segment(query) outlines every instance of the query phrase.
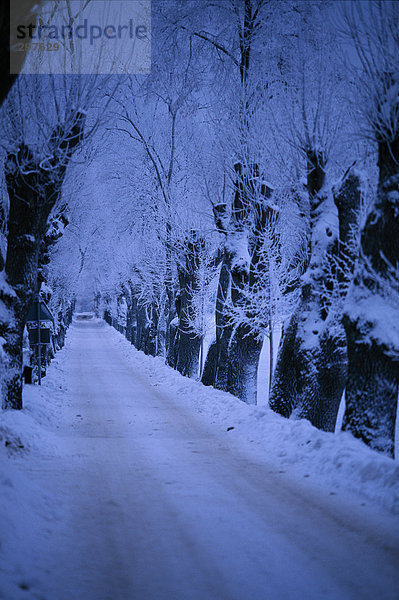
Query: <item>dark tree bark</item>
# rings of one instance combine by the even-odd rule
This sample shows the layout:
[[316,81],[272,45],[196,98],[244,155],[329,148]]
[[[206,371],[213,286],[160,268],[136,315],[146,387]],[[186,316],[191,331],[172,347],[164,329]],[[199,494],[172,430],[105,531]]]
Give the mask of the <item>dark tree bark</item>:
[[273,409],[286,417],[293,415],[298,418],[305,418],[318,428],[327,431],[334,431],[336,419],[346,380],[347,369],[346,342],[342,321],[334,302],[342,306],[347,287],[352,275],[353,258],[350,254],[350,233],[357,220],[361,197],[360,180],[356,174],[348,172],[340,186],[333,191],[333,198],[338,212],[336,233],[331,219],[333,206],[329,191],[319,192],[317,199],[313,199],[313,213],[310,263],[302,287],[300,300],[287,329],[280,348],[272,390],[270,404]]
[[6,340],[3,348],[7,357],[7,372],[4,382],[4,408],[22,409],[22,338],[27,313],[30,305],[38,289],[38,277],[40,250],[48,227],[48,220],[52,209],[59,198],[68,162],[83,136],[84,114],[77,113],[73,125],[66,130],[57,127],[52,136],[52,156],[43,166],[41,158],[37,159],[26,145],[22,145],[16,154],[9,153],[6,160],[6,181],[10,204],[8,224],[8,238],[5,271],[7,282],[9,286],[8,290],[4,291],[2,299],[8,311],[9,318],[0,325],[0,334]]
[[[270,266],[267,260],[262,255],[263,238],[267,226],[271,224],[275,217],[275,211],[266,203],[272,191],[259,181],[259,170],[257,165],[251,165],[239,172],[240,177],[237,183],[237,189],[234,207],[234,213],[238,227],[249,219],[250,223],[248,241],[248,253],[250,257],[249,269],[242,261],[235,262],[231,270],[231,300],[234,307],[243,309],[249,324],[254,317],[252,308],[247,306],[246,294],[250,295],[259,290],[260,282],[264,285],[264,275],[269,273]],[[239,325],[234,332],[230,341],[227,390],[249,404],[257,404],[257,375],[259,362],[263,341],[260,330],[244,323]]]
[[[237,186],[232,214],[233,231],[229,231],[227,220],[227,206],[223,203],[214,207],[215,224],[218,230],[226,236],[224,247],[224,253],[219,282],[216,307],[216,340],[209,350],[201,380],[207,384],[213,380],[212,385],[219,389],[227,391],[238,390],[236,377],[229,368],[233,326],[228,310],[228,304],[231,295],[232,269],[235,273],[236,282],[243,277],[243,285],[247,276],[237,262],[233,264],[237,249],[237,237],[249,233],[247,219],[251,210],[252,199],[245,192],[245,180],[251,170],[251,166],[243,166],[244,161],[235,165],[237,176]],[[238,37],[239,41],[237,58],[222,45],[202,33],[194,34],[215,46],[218,52],[222,51],[233,59],[235,65],[239,70],[241,88],[240,92],[240,113],[242,144],[242,151],[245,156],[246,138],[249,133],[249,117],[251,110],[251,99],[247,89],[252,49],[255,38],[261,27],[259,15],[261,4],[255,3],[251,0],[244,0],[242,18],[237,9],[238,23]],[[240,347],[242,343],[238,337],[234,347],[234,352],[252,363],[256,354],[255,347],[255,340],[253,351],[248,354]],[[247,398],[242,389],[239,393]],[[245,368],[243,372],[250,373],[249,369]],[[246,343],[250,345],[251,341],[247,338]]]
[[[165,277],[165,284],[166,298],[164,310],[164,320],[165,329],[164,338],[166,357],[166,363],[176,369],[177,356],[176,341],[176,330],[175,321],[177,314],[176,305],[179,301],[176,297],[176,288],[173,275],[172,261],[172,252],[174,249],[172,242],[172,227],[169,221],[166,222],[166,245],[165,249],[166,253],[165,262],[166,262]],[[170,175],[168,178],[170,184]]]
[[192,230],[185,241],[184,250],[184,256],[181,263],[178,266],[178,274],[180,290],[178,337],[177,359],[176,368],[181,374],[193,378],[198,377],[199,367],[199,357],[201,342],[201,337],[192,330],[192,323],[195,317],[195,310],[192,303],[192,297],[198,287],[197,273],[200,266],[200,257],[204,247],[204,240],[200,238],[195,230]]
[[230,225],[228,217],[227,206],[224,202],[213,207],[215,223],[218,232],[224,235],[225,238],[223,246],[221,264],[218,285],[215,311],[216,333],[216,340],[209,348],[201,380],[206,385],[210,385],[227,392],[228,382],[229,344],[233,329],[229,316],[228,309],[228,304],[231,292],[231,267],[233,254],[229,246],[230,236]]
[[232,253],[226,246],[224,250],[217,292],[215,322],[216,320],[216,363],[213,370],[214,374],[213,386],[220,390],[227,391],[228,387],[229,344],[233,329],[229,316],[228,309],[228,303],[231,291],[231,269]]
[[217,344],[215,339],[209,347],[206,357],[203,372],[201,377],[201,381],[204,385],[209,386],[214,385],[216,368],[217,368]]
[[[270,407],[276,412],[286,417],[290,416],[297,402],[301,402],[303,383],[307,381],[312,385],[312,366],[307,357],[308,349],[303,346],[304,342],[310,343],[310,335],[319,336],[319,330],[314,327],[309,331],[302,331],[301,324],[306,322],[307,313],[311,313],[312,304],[315,300],[316,291],[309,282],[302,284],[301,297],[281,340],[269,399]],[[317,216],[316,210],[324,203],[319,195],[325,178],[323,157],[309,150],[307,163],[308,169],[307,184],[310,206],[310,227],[308,245],[308,255],[307,266],[312,254],[312,241],[314,227]]]
[[135,330],[134,332],[135,318],[135,306],[134,289],[130,281],[123,287],[127,304],[126,329],[126,338],[130,343],[134,344]]
[[111,314],[109,309],[108,308],[104,310],[104,314],[103,316],[105,321],[108,325],[112,326],[112,319]]
[[[234,394],[247,403],[256,404],[257,388],[257,371],[262,344],[260,332],[244,323],[234,327],[233,311],[243,311],[248,322],[253,317],[248,302],[248,296],[257,288],[260,279],[268,265],[261,263],[262,236],[268,223],[273,216],[273,212],[266,202],[272,191],[260,182],[258,166],[236,163],[235,169],[237,176],[230,220],[227,221],[227,209],[225,205],[214,206],[215,222],[218,230],[225,235],[225,241],[216,304],[216,342],[209,350],[202,378],[204,383]],[[240,252],[245,248],[249,262]]]
[[[179,305],[180,300],[179,295],[173,292],[173,296],[169,294],[166,302],[165,323],[166,324],[165,335],[166,365],[167,364],[175,369],[177,364],[178,338],[178,311],[175,307]],[[172,308],[172,297],[174,301],[174,308]]]
[[230,347],[228,369],[228,381],[227,390],[248,404],[257,404],[257,375],[260,355],[262,348],[263,341],[253,334],[252,330],[240,327],[233,339]]
[[[349,172],[338,189],[333,190],[334,202],[338,209],[339,229],[339,237],[332,243],[327,251],[322,269],[324,274],[321,280],[322,286],[326,292],[320,289],[320,300],[319,313],[325,324],[320,340],[320,347],[315,349],[313,359],[315,368],[315,382],[306,392],[308,398],[302,407],[296,409],[298,417],[309,419],[314,426],[326,431],[334,431],[339,407],[347,378],[347,347],[344,327],[341,316],[344,301],[349,283],[353,276],[354,257],[351,240],[351,234],[357,222],[361,199],[361,180],[354,172]],[[334,284],[338,288],[334,301],[339,303],[339,310],[334,306],[329,306],[330,301],[328,295],[334,292]],[[334,283],[328,282],[331,275],[336,278]]]
[[142,304],[137,298],[133,297],[131,313],[129,319],[131,323],[131,332],[132,338],[131,340],[137,350],[142,351],[147,355],[156,356],[157,354],[157,339],[159,312],[156,306]]
[[164,357],[166,360],[167,351],[166,344],[167,316],[165,309],[165,299],[161,297],[160,301],[160,305],[158,311],[157,329],[156,336],[156,355]]
[[138,346],[138,331],[137,312],[138,310],[137,306],[138,302],[136,297],[133,294],[132,302],[132,306],[130,319],[131,327],[131,342],[136,348],[137,350]]
[[[302,285],[301,298],[281,339],[269,400],[270,406],[274,411],[286,417],[290,416],[296,403],[298,396],[301,392],[303,379],[308,380],[311,376],[310,365],[307,360],[305,347],[301,353],[303,335],[300,326],[302,314],[306,312],[308,305],[313,297],[311,286],[308,284]],[[310,225],[308,245],[308,264],[312,251],[312,231],[316,215],[315,212],[320,202],[318,195],[323,185],[325,176],[323,158],[315,153],[309,150],[307,163],[308,167],[307,185],[310,207]]]
[[40,250],[38,268],[38,284],[47,283],[46,267],[50,264],[51,258],[51,253],[57,243],[62,236],[65,229],[69,223],[69,221],[65,213],[67,206],[65,203],[49,221],[46,233],[41,243]]
[[68,303],[67,307],[62,307],[58,312],[58,328],[54,336],[55,348],[57,350],[61,349],[64,346],[66,333],[72,321],[73,314],[75,303],[73,299],[72,301]]
[[179,326],[178,320],[178,316],[169,323],[169,345],[167,357],[167,364],[176,370],[178,355],[178,341],[179,337],[178,324]]
[[379,182],[376,200],[361,232],[361,246],[355,272],[355,278],[348,297],[344,318],[348,347],[348,380],[346,388],[346,410],[343,427],[374,449],[390,456],[394,456],[394,441],[399,385],[399,340],[397,323],[399,316],[398,307],[399,287],[397,279],[399,266],[399,137],[392,142],[379,141]]
[[126,337],[131,344],[135,345],[136,335],[136,327],[135,312],[133,304],[132,305],[129,309],[127,315],[127,326]]
[[152,356],[157,356],[157,337],[158,329],[159,311],[157,307],[153,304],[147,308],[147,338],[145,348],[145,353]]
[[145,350],[146,339],[146,335],[147,319],[146,314],[145,307],[138,302],[137,301],[136,310],[136,340],[135,345],[137,350]]

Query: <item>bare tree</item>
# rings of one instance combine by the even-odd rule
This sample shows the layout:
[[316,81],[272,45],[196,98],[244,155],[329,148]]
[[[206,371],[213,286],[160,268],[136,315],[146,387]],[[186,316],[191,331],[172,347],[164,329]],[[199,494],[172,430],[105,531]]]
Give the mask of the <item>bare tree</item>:
[[61,200],[63,182],[73,155],[87,137],[93,134],[99,123],[95,109],[92,115],[92,121],[86,127],[86,111],[99,93],[98,80],[94,77],[50,77],[22,76],[7,101],[4,125],[5,134],[10,141],[5,160],[6,182],[9,200],[6,256],[4,274],[6,282],[2,291],[2,300],[7,308],[7,313],[1,324],[2,337],[5,341],[3,348],[6,358],[6,373],[3,385],[5,407],[22,408],[21,362],[22,358],[22,336],[27,312],[35,294],[39,291],[38,274],[41,248],[47,232],[50,216]]
[[196,29],[194,24],[181,24],[196,40],[214,50],[214,60],[218,61],[233,79],[233,86],[238,98],[234,118],[233,147],[230,158],[236,161],[234,171],[231,166],[233,197],[230,205],[220,199],[212,202],[216,228],[224,237],[218,290],[216,304],[216,340],[210,348],[202,377],[203,382],[232,392],[250,403],[256,403],[256,373],[262,343],[258,332],[244,331],[233,337],[234,328],[230,313],[230,305],[242,305],[243,289],[247,283],[253,284],[255,270],[250,260],[257,262],[258,241],[253,241],[255,237],[261,235],[266,218],[264,214],[267,208],[263,207],[255,190],[259,185],[259,167],[253,159],[251,120],[259,97],[253,85],[254,81],[251,77],[252,56],[255,51],[257,39],[266,18],[265,13],[272,4],[261,0],[246,0],[242,2],[234,2],[229,5],[221,5],[219,18],[224,10],[228,18],[229,37],[224,30],[221,20],[216,19],[210,30]]

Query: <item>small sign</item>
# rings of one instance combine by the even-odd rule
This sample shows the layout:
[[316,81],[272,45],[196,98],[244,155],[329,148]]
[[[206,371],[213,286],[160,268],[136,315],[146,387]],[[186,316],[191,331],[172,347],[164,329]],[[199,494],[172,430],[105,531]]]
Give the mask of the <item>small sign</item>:
[[[40,321],[49,321],[54,322],[53,316],[48,308],[44,302],[40,301],[40,316],[39,314]],[[38,316],[38,300],[35,300],[31,305],[28,313],[26,321],[35,321],[37,324]]]
[[[40,344],[50,344],[51,342],[51,334],[50,329],[46,328],[47,329],[41,328],[40,331]],[[38,345],[38,328],[34,328],[36,329],[30,329],[29,332],[29,341],[30,345]]]

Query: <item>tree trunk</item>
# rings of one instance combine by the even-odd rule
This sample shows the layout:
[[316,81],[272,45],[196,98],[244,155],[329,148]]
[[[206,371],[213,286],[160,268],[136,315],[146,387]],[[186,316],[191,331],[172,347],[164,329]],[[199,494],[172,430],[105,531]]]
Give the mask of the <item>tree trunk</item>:
[[[314,286],[309,280],[302,284],[301,297],[288,325],[280,344],[269,401],[271,409],[288,418],[296,406],[300,407],[307,403],[306,397],[301,394],[303,387],[312,389],[314,374],[312,359],[312,352],[319,348],[318,337],[320,333],[318,323],[307,323],[306,321],[315,317],[319,318],[318,311],[314,312],[314,304],[318,302],[318,297]],[[315,241],[313,232],[317,215],[317,210],[324,200],[318,195],[323,185],[325,176],[322,156],[308,150],[308,167],[307,186],[311,208],[310,233],[308,245],[308,255],[311,259],[313,245]]]
[[185,241],[184,250],[184,256],[180,265],[178,265],[178,275],[180,288],[178,346],[176,369],[183,375],[193,378],[197,378],[199,374],[199,357],[201,342],[200,336],[194,331],[193,326],[195,319],[195,310],[192,303],[192,296],[198,288],[198,279],[197,275],[200,264],[200,256],[204,246],[204,240],[198,236],[195,230],[191,230]]
[[137,321],[137,299],[134,294],[133,289],[132,290],[132,303],[130,311],[129,319],[130,327],[130,340],[133,345],[137,348],[137,334],[138,336],[137,329],[138,328]]
[[260,355],[262,347],[262,341],[243,328],[239,327],[231,342],[229,366],[228,367],[228,391],[248,404],[257,405],[257,375]]
[[201,378],[202,383],[207,386],[213,386],[215,381],[215,377],[218,361],[218,352],[217,343],[215,339],[209,347],[205,360],[205,362]]
[[201,340],[199,336],[185,332],[180,329],[179,331],[178,354],[176,368],[182,375],[192,378],[197,378],[199,374],[199,356]]
[[166,358],[166,336],[167,324],[165,310],[166,299],[161,297],[161,304],[159,314],[158,324],[157,331],[157,356],[161,356]]
[[214,386],[237,396],[247,403],[256,404],[257,392],[257,371],[262,345],[260,338],[260,331],[245,324],[239,324],[234,331],[234,319],[232,311],[243,311],[247,319],[251,322],[253,309],[247,305],[247,299],[259,286],[261,274],[270,267],[261,261],[261,251],[265,229],[273,217],[273,211],[266,203],[272,192],[260,179],[258,164],[246,165],[237,162],[234,168],[237,175],[230,222],[226,222],[226,205],[214,206],[215,223],[219,231],[225,234],[226,238],[219,282],[216,307],[216,353],[213,345],[209,350],[202,381],[208,383],[214,373]]
[[201,338],[191,330],[189,323],[189,315],[188,317],[189,306],[185,302],[180,314],[178,330],[177,334],[178,338],[177,345],[177,352],[176,369],[183,375],[192,378],[197,378],[199,373],[199,357]]
[[[10,200],[7,249],[5,272],[8,283],[14,293],[4,295],[3,299],[11,318],[8,325],[4,326],[3,335],[5,342],[3,348],[8,356],[8,367],[4,382],[5,392],[4,408],[22,409],[22,339],[27,313],[35,295],[38,291],[38,268],[40,249],[47,227],[47,221],[52,205],[51,201],[45,202],[45,196],[37,199],[36,195],[44,192],[42,180],[46,177],[35,162],[29,149],[22,145],[17,155],[8,155],[9,169],[6,175],[6,182]],[[32,173],[24,175],[18,165],[24,165]],[[58,195],[54,194],[54,203]]]
[[399,139],[392,143],[379,142],[379,161],[380,175],[376,201],[362,230],[360,255],[357,262],[354,282],[349,293],[345,309],[344,320],[348,346],[348,381],[346,389],[346,412],[344,416],[343,428],[362,440],[371,447],[390,456],[394,456],[394,441],[399,385],[399,311],[398,307],[399,289],[397,278],[399,266],[399,212],[398,208],[399,190]]
[[231,281],[231,254],[227,248],[224,248],[223,256],[217,292],[215,322],[216,320],[216,356],[211,354],[210,357],[215,356],[216,360],[216,364],[213,370],[213,380],[212,385],[216,388],[227,392],[228,384],[229,344],[233,329],[229,319],[227,304],[230,295]]
[[318,285],[314,289],[310,283],[302,287],[301,298],[288,326],[279,350],[270,399],[270,405],[273,410],[285,417],[305,418],[318,428],[327,431],[334,431],[337,413],[345,384],[346,370],[344,338],[339,325],[329,327],[320,316],[319,296],[320,290]]
[[73,311],[73,307],[74,303],[72,300],[68,305],[66,309],[62,306],[58,312],[58,330],[55,335],[55,349],[58,350],[63,348],[65,341],[66,333],[72,321]]
[[8,286],[1,291],[1,297],[8,311],[8,318],[0,323],[0,334],[5,340],[3,348],[6,355],[7,369],[2,385],[4,393],[4,408],[22,409],[22,337],[27,313],[30,305],[38,289],[38,274],[40,250],[47,231],[50,212],[59,198],[68,162],[76,146],[82,139],[85,116],[77,112],[74,121],[67,130],[58,128],[54,131],[51,139],[53,155],[46,160],[47,167],[43,168],[39,159],[35,158],[28,147],[22,144],[16,154],[9,152],[6,162],[6,182],[9,198],[8,240],[5,270]]
[[[347,250],[351,228],[355,224],[360,204],[360,181],[356,175],[350,174],[334,193],[334,201],[338,211],[334,225],[332,198],[329,193],[320,193],[316,211],[313,211],[312,238],[311,244],[312,254],[308,270],[304,277],[300,300],[282,341],[277,362],[270,401],[271,408],[286,417],[307,418],[314,426],[326,431],[334,431],[340,402],[345,385],[347,372],[347,363],[345,333],[339,313],[352,271],[350,264],[343,273],[341,265],[350,258]],[[341,290],[334,289],[341,284]]]
[[130,306],[128,307],[126,321],[126,339],[131,343],[133,343],[133,330],[134,316],[134,312],[132,304],[130,302]]
[[152,304],[148,307],[146,311],[147,319],[147,324],[146,329],[147,337],[144,351],[147,355],[156,356],[157,354],[157,340],[158,324],[159,314],[158,310],[156,306]]
[[136,308],[136,341],[135,345],[137,350],[141,351],[145,351],[146,338],[146,334],[147,320],[145,307],[138,302]]
[[[236,165],[237,174],[236,193],[233,206],[234,237],[228,246],[232,248],[231,257],[231,302],[234,309],[243,311],[246,319],[251,325],[240,323],[229,339],[229,352],[227,390],[249,404],[257,404],[257,374],[262,345],[261,328],[254,323],[254,308],[248,304],[248,298],[259,291],[264,275],[269,282],[270,263],[264,257],[262,251],[265,231],[274,218],[274,210],[266,203],[273,191],[260,181],[258,165],[254,165]],[[249,261],[239,253],[242,247],[246,248]]]
[[348,368],[348,378],[345,395],[346,407],[343,424],[343,429],[348,430],[356,437],[362,440],[372,448],[393,457],[399,381],[399,371],[389,355],[389,349],[373,341],[366,343],[364,333],[358,321],[353,321],[346,317],[344,321],[347,335],[349,361]]

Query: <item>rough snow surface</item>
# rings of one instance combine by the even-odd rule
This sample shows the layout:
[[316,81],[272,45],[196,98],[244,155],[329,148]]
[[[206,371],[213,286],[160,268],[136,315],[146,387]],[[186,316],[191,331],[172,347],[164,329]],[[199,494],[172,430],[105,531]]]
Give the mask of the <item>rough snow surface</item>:
[[306,422],[284,420],[263,407],[250,407],[231,396],[185,378],[163,364],[162,359],[147,357],[136,351],[121,335],[99,320],[76,320],[68,333],[66,346],[55,358],[41,387],[26,386],[24,411],[1,413],[0,467],[0,599],[9,600],[231,600],[394,599],[399,588],[398,561],[399,472],[397,463],[377,454],[346,434],[333,435],[319,432]]
[[369,338],[370,343],[374,340],[379,344],[383,344],[392,349],[392,356],[398,356],[399,350],[399,307],[397,302],[397,298],[387,298],[376,294],[372,294],[367,288],[358,286],[352,288],[352,294],[349,295],[345,305],[345,312],[352,320],[358,322],[358,326],[362,328],[365,338]]
[[183,377],[165,364],[162,357],[153,358],[134,351],[130,343],[114,329],[110,328],[114,345],[122,351],[129,362],[150,378],[153,386],[167,386],[168,392],[182,401],[187,408],[191,408],[205,418],[221,434],[231,428],[228,436],[241,445],[243,444],[260,458],[276,461],[279,465],[290,469],[296,476],[309,478],[321,485],[330,485],[345,492],[353,493],[382,506],[394,514],[399,516],[399,463],[373,451],[360,441],[353,438],[350,433],[341,431],[335,435],[320,431],[305,420],[288,420],[279,416],[266,406],[248,406],[231,395],[205,386],[200,383]]
[[5,270],[1,271],[0,272],[0,290],[5,294],[11,297],[15,297],[16,296],[15,292],[11,286],[7,283],[6,277]]

